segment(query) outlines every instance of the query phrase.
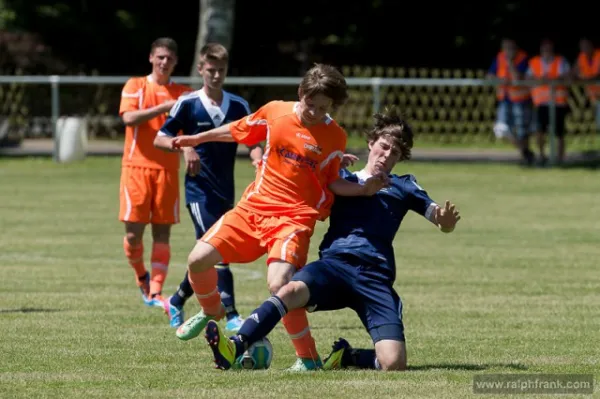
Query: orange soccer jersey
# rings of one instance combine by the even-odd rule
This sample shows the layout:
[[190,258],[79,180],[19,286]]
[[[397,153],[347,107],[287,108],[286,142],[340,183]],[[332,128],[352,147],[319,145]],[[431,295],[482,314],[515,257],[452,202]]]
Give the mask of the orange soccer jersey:
[[[137,126],[127,126],[122,164],[122,168],[120,188],[120,201],[119,220],[127,222],[165,224],[174,224],[179,222],[179,183],[178,179],[179,159],[179,154],[165,152],[154,147],[154,139],[167,118],[167,114],[157,116]],[[188,87],[172,83],[165,85],[159,85],[148,76],[132,78],[128,80],[123,89],[119,114],[122,115],[126,112],[151,108],[169,100],[175,100],[186,91],[193,91]]]
[[296,102],[272,101],[248,117],[232,123],[230,129],[235,140],[243,144],[252,145],[262,141],[266,141],[263,161],[258,170],[255,181],[246,189],[238,206],[250,212],[268,216],[308,216],[322,219],[327,216],[332,196],[327,187],[332,182],[338,179],[340,164],[346,145],[347,138],[345,131],[330,117],[323,123],[308,127],[304,126],[295,112]]
[[[123,166],[134,166],[155,169],[179,170],[179,154],[165,152],[154,147],[153,143],[157,133],[167,119],[167,112],[137,126],[126,126],[124,151],[122,161]],[[194,91],[189,87],[171,82],[165,85],[160,85],[153,81],[150,75],[143,77],[135,77],[128,80],[123,88],[120,106],[119,115],[123,115],[125,112],[146,109],[156,106],[169,100],[175,100],[184,93]]]
[[263,254],[268,253],[267,263],[277,259],[293,264],[298,268],[303,267],[306,262],[310,240],[317,219],[323,219],[328,216],[333,197],[328,188],[329,184],[339,178],[339,169],[347,139],[344,130],[330,118],[323,123],[308,127],[302,124],[295,111],[296,103],[277,101],[269,103],[250,116],[232,123],[229,129],[236,141],[250,146],[266,140],[264,156],[253,183],[249,185],[235,208],[227,213],[208,230],[202,239],[217,249],[226,263],[246,263],[255,260]]

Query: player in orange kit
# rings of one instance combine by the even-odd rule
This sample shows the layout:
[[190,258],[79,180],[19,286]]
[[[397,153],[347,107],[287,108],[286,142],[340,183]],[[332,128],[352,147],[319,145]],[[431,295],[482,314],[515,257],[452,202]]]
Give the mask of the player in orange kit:
[[[163,307],[161,292],[167,273],[170,256],[169,238],[171,225],[179,223],[179,153],[168,153],[155,148],[153,144],[157,132],[165,122],[167,114],[180,95],[194,89],[171,82],[170,77],[177,63],[177,44],[172,38],[160,38],[152,43],[149,58],[152,68],[151,75],[130,78],[123,88],[119,113],[126,126],[125,140],[120,185],[120,207],[119,218],[125,225],[126,234],[123,241],[124,250],[127,258],[136,275],[136,281],[142,293],[144,303],[149,306]],[[151,273],[147,271],[144,261],[143,237],[145,226],[151,223],[153,242],[151,254]]]
[[[362,185],[339,178],[339,171],[346,144],[346,133],[328,114],[347,100],[347,87],[344,77],[334,67],[318,64],[306,73],[298,89],[299,102],[272,101],[247,117],[197,135],[175,137],[171,143],[173,149],[214,141],[237,142],[251,146],[265,140],[265,151],[254,182],[248,187],[236,207],[216,222],[197,243],[188,258],[188,274],[190,282],[202,308],[201,312],[186,321],[177,331],[177,336],[184,340],[197,337],[211,319],[219,320],[224,314],[217,288],[217,272],[213,266],[220,262],[249,263],[268,253],[268,270],[267,281],[270,292],[275,293],[290,280],[295,271],[305,265],[311,236],[317,219],[323,220],[328,216],[333,194],[349,196],[372,195],[385,185],[385,176],[375,176]],[[292,369],[297,371],[316,369],[322,365],[309,329],[305,309],[298,309],[287,314],[283,319],[283,323],[295,346],[298,359]]]

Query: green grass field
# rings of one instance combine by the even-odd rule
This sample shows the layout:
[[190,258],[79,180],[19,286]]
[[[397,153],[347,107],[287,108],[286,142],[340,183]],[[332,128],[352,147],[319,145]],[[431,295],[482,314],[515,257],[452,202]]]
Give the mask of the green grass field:
[[[472,375],[484,373],[594,373],[597,381],[600,376],[600,210],[598,172],[582,170],[522,170],[515,166],[482,165],[408,164],[398,166],[396,173],[413,173],[436,201],[455,200],[463,218],[454,234],[444,235],[415,213],[407,217],[395,241],[398,270],[397,289],[403,299],[410,370],[404,374],[355,371],[290,374],[282,371],[294,361],[293,349],[281,325],[270,336],[275,352],[271,370],[251,372],[224,372],[213,369],[209,349],[203,339],[179,342],[161,311],[144,307],[122,251],[123,226],[117,221],[120,158],[88,158],[84,163],[56,164],[47,159],[0,160],[0,397],[108,397],[204,397],[335,398],[424,397],[439,398],[472,397]],[[355,346],[370,347],[370,339],[351,310],[309,315],[320,353],[325,357],[334,338],[344,336]],[[267,297],[264,258],[250,265],[233,265],[239,309],[246,315]],[[182,208],[182,223],[173,229],[171,270],[165,289],[174,290],[184,273],[187,254],[194,243],[193,228],[186,211]],[[239,161],[237,186],[239,195],[252,177],[252,169],[246,161]],[[319,224],[311,249],[312,259],[327,224]],[[185,308],[190,315],[199,308],[194,298]]]

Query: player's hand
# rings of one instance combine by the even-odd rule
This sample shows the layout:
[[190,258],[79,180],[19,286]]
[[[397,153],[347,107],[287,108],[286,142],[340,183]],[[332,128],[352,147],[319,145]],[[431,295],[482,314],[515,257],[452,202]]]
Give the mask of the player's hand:
[[389,177],[385,174],[380,172],[372,176],[365,181],[363,188],[363,195],[367,196],[371,196],[375,194],[382,189],[389,186]]
[[258,169],[262,164],[264,153],[263,149],[261,145],[255,145],[253,146],[248,146],[249,151],[249,155],[251,159],[252,163],[255,169],[256,172]]
[[356,155],[350,154],[344,154],[341,161],[340,168],[346,168],[350,166],[354,165],[355,162],[359,160],[359,159]]
[[201,166],[200,159],[198,154],[193,147],[187,147],[183,149],[183,153],[186,166],[186,173],[193,177],[197,175],[200,171]]
[[202,142],[199,135],[182,135],[176,137],[172,140],[171,144],[174,150],[180,149],[186,147],[194,147]]
[[454,204],[453,205],[450,201],[446,201],[444,207],[438,207],[436,210],[436,220],[437,224],[442,232],[448,233],[453,231],[457,223],[461,218],[459,213]]

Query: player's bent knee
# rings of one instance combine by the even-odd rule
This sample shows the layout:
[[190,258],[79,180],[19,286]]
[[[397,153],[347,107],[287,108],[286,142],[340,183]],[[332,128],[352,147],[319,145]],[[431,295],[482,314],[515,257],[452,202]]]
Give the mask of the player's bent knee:
[[275,295],[285,287],[289,281],[288,279],[287,279],[283,276],[278,276],[268,281],[268,288],[270,293],[274,295]]
[[191,272],[202,272],[207,270],[223,260],[218,251],[211,245],[202,241],[198,241],[188,257],[188,267]]
[[152,227],[152,232],[153,240],[154,242],[169,243],[170,237],[171,225],[159,224],[153,224]]
[[405,359],[401,359],[400,357],[394,357],[386,355],[382,357],[378,356],[378,360],[380,367],[382,371],[406,371],[406,363]]
[[271,294],[275,294],[284,286],[289,283],[295,271],[295,267],[287,262],[275,261],[269,264],[267,279],[268,289]]
[[290,281],[275,293],[283,302],[286,306],[289,311],[295,309],[304,307],[308,303],[309,297],[309,291],[308,287],[304,282],[300,281]]
[[145,228],[145,224],[137,223],[126,222],[125,225],[126,234],[125,235],[127,241],[129,245],[134,246],[141,244],[143,240],[143,236]]
[[143,239],[143,237],[139,236],[138,235],[134,233],[128,232],[127,234],[126,232],[126,237],[127,243],[131,246],[136,246],[142,243]]
[[377,359],[381,370],[386,371],[404,371],[407,367],[407,360],[405,342],[390,339],[387,339],[376,342],[375,347]]

